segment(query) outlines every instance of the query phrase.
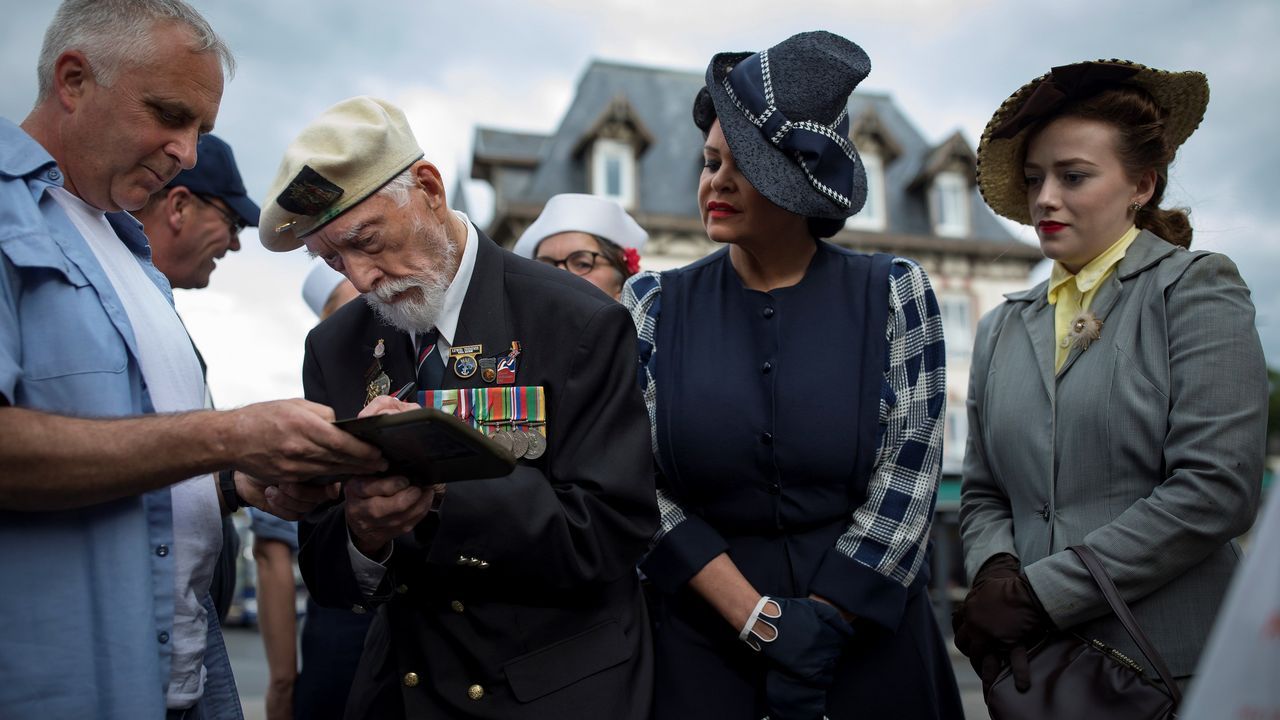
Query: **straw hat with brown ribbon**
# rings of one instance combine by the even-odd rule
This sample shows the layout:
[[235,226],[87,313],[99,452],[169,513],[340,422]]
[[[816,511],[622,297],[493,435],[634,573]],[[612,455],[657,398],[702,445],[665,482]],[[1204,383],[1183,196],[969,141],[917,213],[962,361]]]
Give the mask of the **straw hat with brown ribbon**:
[[1164,124],[1170,150],[1175,150],[1193,133],[1203,118],[1210,97],[1206,75],[1196,71],[1174,72],[1155,69],[1130,61],[1113,59],[1077,63],[1053,68],[1050,72],[1024,85],[1003,102],[984,129],[977,153],[977,180],[983,198],[996,213],[1023,224],[1031,224],[1022,166],[1029,129],[1076,101],[1085,99],[1110,86],[1134,85],[1148,92],[1165,113]]

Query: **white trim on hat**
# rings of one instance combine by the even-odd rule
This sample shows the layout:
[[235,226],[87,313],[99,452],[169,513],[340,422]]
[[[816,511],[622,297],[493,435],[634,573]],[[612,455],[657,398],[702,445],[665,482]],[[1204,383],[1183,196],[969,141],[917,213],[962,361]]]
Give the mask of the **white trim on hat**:
[[582,232],[604,238],[623,248],[634,248],[638,252],[642,251],[649,235],[615,200],[588,194],[567,193],[554,196],[548,200],[541,214],[520,237],[513,248],[513,253],[531,259],[539,243],[547,237],[564,232]]

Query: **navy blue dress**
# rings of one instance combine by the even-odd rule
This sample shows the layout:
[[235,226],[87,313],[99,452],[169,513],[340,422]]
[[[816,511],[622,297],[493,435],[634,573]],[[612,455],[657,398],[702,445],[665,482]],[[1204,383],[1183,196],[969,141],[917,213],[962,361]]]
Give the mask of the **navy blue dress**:
[[[641,322],[642,384],[650,394],[663,531],[641,568],[662,593],[655,614],[656,676],[655,718],[759,719],[769,712],[763,696],[764,663],[711,607],[685,585],[715,555],[725,551],[760,593],[784,598],[820,594],[857,615],[856,635],[837,668],[837,681],[827,697],[829,718],[962,718],[954,676],[925,591],[929,575],[924,546],[910,550],[901,562],[917,572],[905,584],[867,566],[865,558],[883,559],[892,543],[849,543],[853,511],[867,504],[868,486],[884,437],[881,413],[889,349],[885,319],[890,317],[890,275],[905,275],[890,256],[856,254],[821,241],[803,279],[794,286],[763,292],[745,289],[724,250],[690,266],[647,278],[660,287],[637,317]],[[877,513],[900,513],[892,492],[877,500]],[[937,479],[914,500],[931,511]],[[940,343],[930,369],[943,373]],[[643,293],[647,281],[641,278],[632,289]],[[918,266],[902,265],[924,278]]]

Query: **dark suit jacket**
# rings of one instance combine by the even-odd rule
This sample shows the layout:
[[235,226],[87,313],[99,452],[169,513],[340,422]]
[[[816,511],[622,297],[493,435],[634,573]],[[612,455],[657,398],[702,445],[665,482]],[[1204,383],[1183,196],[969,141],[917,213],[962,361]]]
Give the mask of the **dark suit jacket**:
[[[627,311],[578,277],[509,254],[480,233],[475,265],[453,343],[482,345],[487,356],[520,341],[522,348],[516,383],[546,388],[548,451],[536,461],[523,460],[509,477],[451,483],[440,512],[429,515],[411,535],[397,539],[386,577],[373,597],[361,595],[350,566],[343,504],[313,514],[301,524],[300,564],[309,589],[321,604],[361,609],[379,606],[347,707],[348,718],[421,717],[529,718],[601,717],[646,719],[652,682],[650,638],[635,567],[657,523],[646,412],[635,383],[635,332]],[[397,388],[415,377],[409,336],[380,322],[362,301],[348,305],[312,331],[307,340],[304,381],[307,399],[333,406],[338,418],[356,416],[365,398],[364,374],[379,338],[385,342],[384,368]],[[465,381],[446,369],[445,387],[482,386],[479,373]]]

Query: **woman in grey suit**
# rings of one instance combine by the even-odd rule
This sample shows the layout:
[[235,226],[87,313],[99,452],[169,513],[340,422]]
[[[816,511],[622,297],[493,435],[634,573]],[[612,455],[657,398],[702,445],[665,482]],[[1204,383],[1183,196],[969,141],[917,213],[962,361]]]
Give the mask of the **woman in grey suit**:
[[1231,261],[1220,254],[1189,250],[1192,232],[1185,211],[1160,209],[1172,155],[1202,120],[1208,97],[1208,83],[1200,72],[1164,72],[1126,61],[1097,61],[1060,67],[1021,88],[1000,106],[983,133],[978,153],[978,182],[984,198],[997,213],[1035,227],[1045,256],[1055,261],[1050,279],[1008,299],[981,320],[973,358],[968,403],[969,428],[960,519],[971,591],[955,617],[956,641],[988,685],[1007,662],[1020,689],[1027,686],[1026,649],[1053,628],[1072,628],[1135,658],[1141,658],[1069,546],[1083,543],[1094,549],[1153,643],[1180,681],[1191,674],[1241,552],[1233,539],[1249,528],[1256,514],[1263,465],[1267,380],[1249,292]]

